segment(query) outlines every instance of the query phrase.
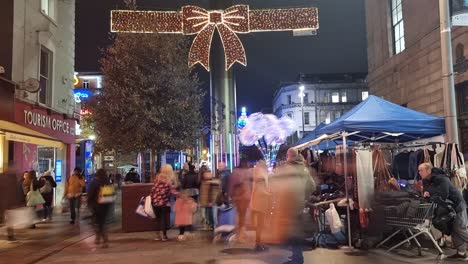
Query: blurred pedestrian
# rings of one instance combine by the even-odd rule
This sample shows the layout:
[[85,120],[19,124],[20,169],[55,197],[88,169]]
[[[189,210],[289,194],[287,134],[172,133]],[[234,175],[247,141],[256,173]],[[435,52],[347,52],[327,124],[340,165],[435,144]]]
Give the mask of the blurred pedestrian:
[[[35,211],[36,207],[36,205],[31,205],[33,206],[27,205],[31,203],[30,202],[28,193],[32,191],[36,191],[40,188],[42,187],[41,182],[37,179],[37,175],[36,171],[32,170],[30,171],[25,171],[23,175],[23,180],[22,185],[23,191],[25,198],[26,205],[30,207],[32,211]],[[31,227],[31,228],[35,228],[36,227],[34,223],[33,223]]]
[[185,192],[192,198],[196,201],[198,201],[200,184],[198,180],[198,176],[196,172],[195,171],[195,166],[191,164],[189,164],[189,168],[188,172],[184,177],[181,183],[181,189]]
[[170,225],[171,201],[170,203],[171,194],[174,193],[173,187],[174,173],[171,165],[167,164],[162,166],[160,171],[155,178],[152,189],[151,193],[153,210],[156,216],[156,224],[158,233],[155,239],[157,241],[161,240],[166,241],[168,240],[167,229],[169,229]]
[[231,173],[230,169],[225,166],[227,165],[223,162],[219,162],[218,165],[218,173],[217,171],[216,177],[220,179],[221,183],[221,190],[223,197],[224,202],[228,207],[229,203],[228,182],[231,174]]
[[109,240],[108,236],[106,223],[113,203],[115,199],[115,191],[114,186],[111,182],[109,178],[105,169],[98,169],[94,179],[90,185],[88,193],[88,207],[92,212],[94,216],[95,234],[96,232],[95,244],[100,244],[102,238],[103,243],[102,247],[107,249]]
[[266,247],[262,243],[261,237],[264,226],[265,218],[270,212],[270,203],[271,195],[268,189],[268,168],[264,160],[259,161],[254,169],[253,176],[253,186],[251,202],[251,210],[252,214],[256,221],[256,240],[255,251],[265,251]]
[[128,183],[140,183],[140,178],[138,174],[135,169],[136,168],[131,168],[129,172],[126,174],[125,178],[125,182]]
[[78,215],[78,220],[79,218],[81,203],[81,197],[83,189],[85,186],[85,180],[81,173],[81,169],[77,167],[74,170],[71,176],[67,180],[65,186],[64,198],[69,199],[69,204],[71,216],[70,224],[74,224]]
[[287,152],[287,162],[279,168],[276,175],[271,180],[271,189],[275,196],[275,205],[272,228],[276,233],[279,242],[285,242],[291,249],[292,255],[287,263],[301,264],[304,263],[303,252],[303,244],[305,237],[304,224],[302,221],[302,216],[305,205],[312,191],[315,190],[315,184],[310,176],[308,169],[304,165],[304,157],[291,147]]
[[40,191],[45,201],[43,211],[43,221],[50,220],[52,220],[52,214],[53,210],[52,208],[53,194],[53,190],[57,185],[52,175],[51,171],[47,171],[41,176],[40,180],[42,184]]
[[203,165],[200,170],[199,177],[201,178],[200,191],[200,206],[204,208],[205,213],[204,220],[205,224],[204,229],[209,230],[213,230],[215,223],[213,207],[214,208],[217,197],[220,192],[220,183],[219,179],[214,178],[206,165]]
[[249,168],[247,163],[245,160],[241,160],[239,168],[235,168],[228,182],[228,187],[230,195],[236,209],[237,217],[236,236],[237,240],[241,242],[245,240],[246,236],[243,231],[244,231],[246,216],[252,194],[251,189],[251,183],[253,175],[253,170]]
[[185,231],[192,228],[193,222],[193,214],[197,208],[197,204],[193,198],[188,195],[190,194],[183,190],[178,198],[175,203],[175,223],[179,228],[179,235],[177,239],[180,241],[185,241]]

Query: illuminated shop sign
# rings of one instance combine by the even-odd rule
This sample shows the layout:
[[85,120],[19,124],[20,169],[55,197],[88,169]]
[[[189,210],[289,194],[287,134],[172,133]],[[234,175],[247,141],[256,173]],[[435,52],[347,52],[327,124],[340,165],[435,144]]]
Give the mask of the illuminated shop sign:
[[79,103],[84,102],[90,99],[92,96],[93,95],[91,90],[85,89],[74,89],[74,98],[76,103]]

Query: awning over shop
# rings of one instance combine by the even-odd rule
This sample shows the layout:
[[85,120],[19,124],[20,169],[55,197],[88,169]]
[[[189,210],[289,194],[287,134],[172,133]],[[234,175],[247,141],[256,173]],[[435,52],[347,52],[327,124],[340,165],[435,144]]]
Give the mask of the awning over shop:
[[6,136],[6,140],[32,144],[43,146],[52,147],[62,149],[64,148],[64,144],[54,138],[44,134],[14,123],[0,120],[0,132],[4,132],[5,136]]

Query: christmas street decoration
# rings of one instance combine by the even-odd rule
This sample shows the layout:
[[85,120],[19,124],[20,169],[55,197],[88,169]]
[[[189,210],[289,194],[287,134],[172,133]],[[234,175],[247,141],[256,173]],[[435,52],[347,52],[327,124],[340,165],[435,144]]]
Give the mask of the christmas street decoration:
[[285,139],[296,131],[296,125],[293,120],[286,116],[279,119],[275,116],[271,114],[254,113],[249,116],[245,126],[241,131],[239,135],[239,139],[242,144],[246,146],[250,146],[255,145],[261,152],[268,166],[271,168],[276,160],[276,156],[280,146],[287,140]]
[[200,64],[208,71],[210,70],[210,51],[213,35],[217,28],[221,38],[226,59],[226,70],[230,69],[236,62],[246,66],[247,62],[246,53],[243,45],[237,34],[243,34],[266,31],[315,30],[319,28],[317,8],[302,8],[259,10],[250,10],[248,5],[237,5],[224,10],[208,11],[202,8],[194,6],[184,6],[181,12],[171,11],[147,11],[113,10],[111,14],[111,32],[140,33],[177,33],[187,35],[196,35],[189,53],[189,67]]

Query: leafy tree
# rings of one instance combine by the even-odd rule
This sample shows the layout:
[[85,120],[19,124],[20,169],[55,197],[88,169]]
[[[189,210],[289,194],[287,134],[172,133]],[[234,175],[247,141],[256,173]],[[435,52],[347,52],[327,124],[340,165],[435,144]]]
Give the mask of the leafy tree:
[[195,145],[202,123],[201,111],[203,93],[199,87],[199,81],[196,75],[192,74],[188,64],[189,42],[184,36],[165,34],[138,34],[122,33],[116,35],[112,46],[107,49],[104,56],[100,61],[102,72],[104,76],[104,85],[101,93],[94,97],[89,104],[97,137],[97,145],[103,149],[112,149],[123,152],[154,150],[158,152],[166,150],[181,150]]

